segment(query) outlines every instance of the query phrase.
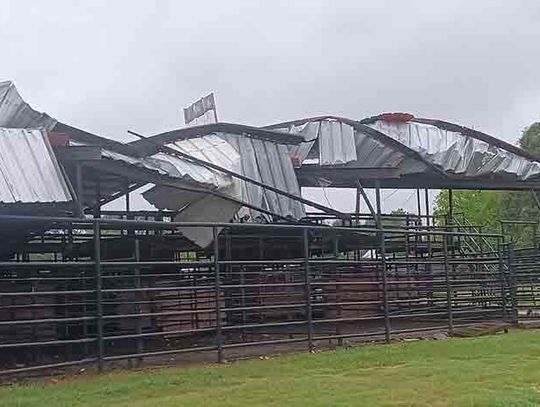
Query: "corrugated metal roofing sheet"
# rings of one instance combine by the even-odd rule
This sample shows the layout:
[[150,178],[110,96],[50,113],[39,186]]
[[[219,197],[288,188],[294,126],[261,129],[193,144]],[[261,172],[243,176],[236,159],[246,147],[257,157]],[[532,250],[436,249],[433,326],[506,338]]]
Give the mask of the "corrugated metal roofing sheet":
[[[275,142],[252,138],[246,135],[225,133],[218,132],[214,134],[168,143],[167,147],[180,151],[256,180],[296,195],[300,195],[300,190],[286,146]],[[214,187],[236,198],[284,216],[291,216],[298,219],[306,215],[303,204],[250,183],[174,156],[162,152],[141,160],[151,160],[170,176],[189,178],[200,183],[210,184]],[[238,215],[242,216],[249,213],[253,218],[262,215],[244,207]],[[147,194],[149,199],[156,194]],[[170,167],[163,164],[165,161]]]
[[0,203],[50,203],[71,201],[71,195],[53,151],[48,141],[46,134],[39,130],[0,128]]
[[[252,138],[247,135],[218,132],[202,136],[168,143],[167,147],[187,154],[296,195],[300,195],[300,188],[289,155],[287,146],[271,141]],[[256,206],[284,216],[290,216],[298,219],[306,216],[303,204],[250,183],[191,162],[185,159],[164,153],[159,153],[149,157],[138,159],[141,163],[135,165],[146,165],[150,163],[169,176],[192,180],[210,185],[222,193]],[[252,220],[266,216],[252,209],[242,208],[238,204],[213,196],[179,192],[165,186],[156,186],[142,194],[149,202],[162,209],[182,210],[175,220],[229,222],[236,214],[239,218],[248,214]],[[207,228],[185,228],[181,231],[190,239],[200,246],[205,248],[212,240],[212,231]]]
[[414,122],[391,122],[378,120],[368,126],[381,132],[417,152],[428,161],[447,172],[468,177],[475,177],[489,175],[512,176],[522,180],[540,177],[540,163],[509,151],[503,148],[471,136],[437,127],[433,125]]
[[200,166],[195,170],[196,165],[166,154],[159,153],[152,157],[147,157],[141,158],[131,156],[107,149],[103,149],[101,154],[103,158],[121,162],[141,168],[157,172],[160,175],[181,179],[190,182],[202,183],[201,187],[207,187],[216,188],[220,185],[228,183],[224,179],[221,182],[217,181],[217,174],[205,177],[205,172],[206,168]]
[[357,155],[355,145],[355,132],[352,126],[333,120],[325,120],[320,122],[319,137],[320,165],[326,165],[345,164],[349,162],[357,160]]
[[[248,136],[235,134],[223,135],[231,144],[236,145],[241,158],[242,169],[241,173],[248,177],[297,196],[300,196],[300,189],[289,154],[287,146],[269,141],[252,138]],[[299,202],[246,182],[241,181],[242,196],[253,200],[257,205],[283,216],[290,216],[297,219],[302,218],[305,214],[304,206]],[[251,211],[252,217],[257,215]],[[243,211],[247,211],[244,207]]]
[[[237,150],[221,136],[214,133],[197,138],[187,139],[166,144],[167,147],[193,156],[200,159],[220,166],[239,173],[241,165],[240,163],[241,157]],[[231,177],[214,170],[165,153],[158,153],[151,157],[167,160],[177,169],[180,174],[187,175],[198,182],[202,183],[213,184],[217,189],[227,187],[236,182]],[[240,196],[239,187],[238,185],[238,196]]]
[[48,130],[52,129],[56,123],[56,120],[43,113],[38,112],[33,109],[24,101],[11,81],[4,81],[0,83],[0,127],[13,128],[42,128]]
[[317,141],[319,132],[320,122],[316,121],[310,121],[299,125],[291,124],[284,127],[278,127],[272,130],[274,130],[302,136],[305,141],[296,145],[288,145],[288,149],[291,157],[295,162],[295,165],[299,165],[307,159],[310,155],[310,153],[314,145]]
[[284,127],[273,127],[274,130],[285,131],[302,135],[306,141],[299,146],[290,146],[289,151],[292,158],[297,157],[301,163],[317,164],[322,166],[343,165],[354,167],[387,167],[400,168],[402,173],[412,173],[422,171],[425,165],[394,148],[381,142],[371,135],[361,131],[348,124],[334,118],[315,118],[300,125],[288,125]]

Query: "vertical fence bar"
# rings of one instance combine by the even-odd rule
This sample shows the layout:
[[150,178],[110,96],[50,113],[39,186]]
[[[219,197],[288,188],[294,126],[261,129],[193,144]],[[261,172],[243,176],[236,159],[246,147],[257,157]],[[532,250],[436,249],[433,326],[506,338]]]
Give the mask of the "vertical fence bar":
[[311,289],[311,280],[309,262],[309,242],[308,229],[304,228],[303,231],[303,243],[304,265],[304,277],[306,300],[306,311],[308,343],[308,348],[309,352],[312,352],[314,348],[313,345],[313,327],[312,312]]
[[380,241],[380,250],[382,274],[383,298],[384,326],[385,324],[385,342],[389,344],[391,340],[390,329],[389,309],[388,292],[387,269],[385,241],[385,236],[382,223],[381,202],[380,183],[377,179],[375,182],[376,190],[376,200],[377,222],[379,228],[381,229],[379,233]]
[[498,265],[499,269],[501,296],[501,303],[502,309],[503,319],[506,323],[508,317],[507,313],[506,284],[506,279],[504,267],[504,260],[503,258],[504,254],[501,239],[499,236],[497,239],[497,250],[499,259],[499,263]]
[[[226,261],[232,261],[232,247],[231,236],[228,232],[223,236],[224,244],[224,256]],[[233,290],[224,290],[224,304],[225,308],[229,308],[233,307],[233,301],[231,298],[233,295]],[[230,280],[232,277],[232,267],[230,264],[226,264],[223,271],[223,274],[226,281]],[[234,311],[226,311],[224,318],[226,322],[233,320]]]
[[[337,233],[334,236],[334,257],[337,262],[339,259],[339,237]],[[337,284],[335,288],[336,292],[336,303],[342,303],[341,294],[341,284]],[[337,264],[336,271],[335,279],[340,283],[341,283],[342,272],[340,264]],[[341,336],[341,327],[340,322],[336,322],[335,332],[337,336]],[[341,319],[342,315],[342,306],[341,304],[337,306],[337,311],[336,313],[337,319]],[[338,340],[338,346],[343,346],[343,338],[339,337]]]
[[216,335],[217,357],[218,363],[223,363],[223,347],[222,328],[220,294],[220,278],[219,251],[219,235],[218,228],[215,226],[212,227],[213,233],[213,247],[215,275],[215,303],[216,325]]
[[[134,258],[137,263],[140,262],[140,240],[137,238],[135,238],[134,243]],[[135,309],[137,314],[141,314],[141,304],[142,298],[141,291],[137,291],[135,294],[136,298],[135,305]],[[141,282],[140,269],[138,266],[134,268],[135,281],[135,285],[137,289],[141,289]],[[137,337],[137,354],[143,353],[144,349],[144,343],[142,337]],[[137,317],[136,326],[136,331],[137,335],[142,335],[142,321],[140,317]],[[144,359],[141,356],[137,360],[137,364],[140,365]]]
[[389,344],[391,340],[390,331],[389,309],[388,294],[387,269],[386,259],[385,240],[385,236],[384,231],[381,230],[380,235],[380,243],[381,263],[382,273],[383,295],[383,307],[384,313],[385,335],[385,342]]
[[445,235],[442,240],[443,240],[444,264],[445,279],[446,289],[447,311],[448,317],[448,327],[449,335],[453,337],[454,331],[453,320],[452,297],[452,287],[450,275],[450,269],[448,255],[448,240],[449,236]]
[[[247,321],[247,317],[245,308],[246,306],[246,291],[245,287],[246,283],[245,274],[245,269],[243,265],[240,268],[240,283],[241,287],[240,291],[241,299],[241,306],[242,310],[241,313],[242,317],[241,322],[242,320],[242,325],[246,325]],[[241,332],[242,341],[246,343],[247,339],[246,330],[242,327]]]
[[81,161],[76,161],[76,189],[77,203],[76,201],[77,206],[76,210],[78,218],[84,218],[83,185],[83,169]]
[[[425,204],[426,222],[426,226],[430,226],[431,224],[430,217],[430,213],[429,194],[429,189],[426,188],[424,192],[425,192]],[[430,237],[428,234],[428,241]]]
[[98,370],[103,371],[104,348],[103,331],[103,315],[102,292],[102,280],[101,257],[101,225],[99,219],[94,219],[93,223],[94,245],[94,257],[96,280],[96,319],[97,325],[98,347]]
[[508,264],[510,277],[509,281],[510,285],[510,291],[512,311],[512,324],[517,325],[518,323],[517,285],[515,252],[513,243],[508,243]]
[[417,206],[417,210],[418,218],[420,222],[420,225],[422,225],[421,210],[421,198],[420,189],[416,189]]

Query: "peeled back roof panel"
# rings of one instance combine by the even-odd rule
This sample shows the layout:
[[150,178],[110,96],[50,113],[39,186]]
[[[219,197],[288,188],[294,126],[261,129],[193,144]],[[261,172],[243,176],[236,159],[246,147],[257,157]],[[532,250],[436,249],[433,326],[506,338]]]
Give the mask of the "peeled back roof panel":
[[33,109],[24,101],[11,81],[0,82],[0,127],[15,128],[42,128],[50,131],[56,123],[56,120],[44,113],[40,113]]
[[[272,141],[253,138],[247,135],[217,132],[203,136],[180,140],[173,140],[166,144],[166,147],[182,152],[258,181],[300,197],[300,190],[286,146]],[[245,181],[179,157],[163,152],[145,158],[145,160],[158,159],[162,161],[166,158],[171,166],[170,168],[161,167],[167,175],[184,178],[189,178],[200,183],[211,184],[216,190],[220,190],[237,199],[241,199],[250,204],[284,216],[291,216],[298,219],[306,215],[303,205],[297,201]],[[243,208],[239,216],[249,215],[253,218],[262,215],[255,210]]]

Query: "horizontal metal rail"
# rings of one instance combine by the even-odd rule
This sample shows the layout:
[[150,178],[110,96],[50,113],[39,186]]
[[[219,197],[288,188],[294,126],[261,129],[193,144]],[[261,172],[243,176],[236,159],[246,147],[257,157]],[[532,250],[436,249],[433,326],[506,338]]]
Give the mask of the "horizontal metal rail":
[[[492,321],[499,323],[515,322],[515,315],[533,314],[537,296],[540,304],[540,267],[535,265],[536,254],[507,250],[463,253],[458,250],[459,238],[486,237],[500,243],[502,235],[477,233],[437,226],[410,228],[339,227],[305,224],[252,224],[29,217],[1,215],[1,225],[25,223],[56,229],[50,241],[32,239],[32,253],[22,251],[0,262],[0,351],[0,375],[26,374],[43,369],[47,371],[86,364],[102,367],[109,362],[162,362],[167,356],[181,358],[184,354],[215,352],[220,362],[227,351],[244,347],[284,346],[303,342],[309,351],[328,344],[341,345],[345,339],[388,340],[395,336],[442,330],[450,334],[461,327]],[[205,249],[179,248],[168,239],[169,231],[185,227],[210,228],[215,237],[214,244]],[[70,236],[59,232],[70,229],[73,237],[70,248],[64,241]],[[83,233],[76,238],[73,233],[78,227]],[[162,256],[154,247],[167,251]]]

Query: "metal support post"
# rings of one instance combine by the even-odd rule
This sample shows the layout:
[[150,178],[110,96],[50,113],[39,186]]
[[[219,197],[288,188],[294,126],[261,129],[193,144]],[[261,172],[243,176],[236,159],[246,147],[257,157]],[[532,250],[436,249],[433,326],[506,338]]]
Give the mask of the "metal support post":
[[304,227],[303,232],[304,272],[305,274],[304,278],[305,282],[306,306],[307,329],[308,349],[310,353],[314,350],[313,341],[313,327],[312,312],[311,289],[311,280],[309,262],[309,241],[308,230]]
[[80,219],[84,217],[84,209],[83,176],[83,169],[81,161],[76,161],[76,193],[77,203],[76,201],[77,207],[77,215]]
[[[228,232],[223,236],[225,243],[225,261],[232,261],[232,247],[231,236]],[[228,290],[224,289],[224,302],[225,308],[232,308],[234,303],[231,299],[233,293],[232,290]],[[225,279],[229,279],[229,282],[232,277],[232,268],[230,264],[226,264],[224,268],[224,273]],[[233,321],[234,311],[226,311],[225,314],[225,320],[227,324]]]
[[361,196],[360,187],[357,186],[356,193],[356,198],[355,213],[355,217],[356,221],[355,226],[358,227],[360,223],[360,204]]
[[[357,186],[358,190],[362,196],[376,224],[380,229],[381,225],[381,223],[380,225],[381,220],[380,216],[378,216],[373,207],[364,189],[359,180],[357,182]],[[376,181],[378,186],[378,181]]]
[[97,177],[95,185],[96,185],[95,198],[96,202],[93,208],[93,217],[96,218],[100,218],[101,216],[101,201],[100,203],[101,195],[101,180],[99,175],[98,173]]
[[[429,194],[429,189],[425,189],[425,204],[426,222],[426,226],[430,226],[431,222],[430,221],[430,213]],[[429,240],[429,235],[428,238]]]
[[130,219],[131,202],[130,201],[130,183],[128,179],[125,179],[125,205],[126,219]]
[[[130,212],[131,210],[130,191],[130,184],[128,179],[125,179],[125,190],[124,188],[125,196],[125,211],[127,221],[132,219]],[[127,235],[134,235],[136,231],[128,229],[126,232]]]
[[449,335],[453,337],[454,331],[453,322],[453,318],[452,301],[453,293],[450,275],[450,268],[448,256],[448,245],[446,235],[443,239],[444,263],[444,268],[445,276],[447,308],[448,328]]
[[507,306],[506,301],[507,303],[506,288],[506,278],[504,269],[504,265],[503,256],[504,254],[501,240],[503,239],[499,237],[497,240],[497,248],[499,260],[499,275],[501,287],[500,286],[501,292],[501,302],[503,317],[503,321],[507,321]]
[[95,219],[93,223],[94,243],[94,257],[96,281],[96,317],[98,341],[98,370],[103,371],[104,355],[104,342],[103,337],[104,333],[103,324],[103,315],[102,292],[102,280],[101,257],[101,227],[99,219]]
[[216,342],[218,359],[218,363],[223,363],[223,344],[222,331],[221,308],[221,299],[220,290],[221,292],[220,282],[221,276],[220,276],[219,253],[219,237],[218,228],[215,226],[213,226],[213,244],[215,276],[215,304],[216,326]]
[[514,246],[513,242],[508,245],[508,264],[510,275],[510,293],[512,309],[512,324],[516,325],[518,324],[517,289],[517,284],[515,256]]
[[420,225],[422,225],[421,212],[421,197],[420,190],[418,189],[416,189],[417,207],[417,212],[420,223]]
[[448,223],[449,225],[453,225],[453,191],[454,190],[450,189],[448,191]]
[[[135,312],[139,315],[141,312],[141,308],[142,296],[140,290],[135,293]],[[140,242],[137,237],[134,241],[134,259],[137,263],[140,262]],[[135,284],[136,288],[139,289],[141,288],[141,281],[140,270],[139,266],[134,268]],[[137,337],[137,353],[140,354],[144,352],[144,342],[142,337]],[[136,331],[137,335],[142,335],[142,321],[140,317],[138,317],[136,323]],[[140,365],[144,359],[141,356],[137,360],[137,364]]]
[[377,179],[375,182],[376,190],[376,198],[377,220],[380,230],[379,234],[380,240],[380,250],[382,274],[383,296],[383,306],[385,330],[385,339],[386,343],[390,343],[391,340],[390,329],[389,309],[388,296],[387,267],[386,260],[385,237],[382,225],[381,202],[380,183]]
[[[339,259],[339,237],[337,233],[334,236],[334,257],[337,262]],[[337,284],[335,290],[336,288],[336,303],[341,303],[342,302],[341,297],[341,289],[340,291],[341,284]],[[341,268],[339,264],[337,266],[335,279],[341,283]],[[337,307],[337,318],[340,319],[342,318],[342,305],[340,304]],[[337,322],[335,331],[337,336],[341,336],[341,327],[339,322]],[[339,337],[338,340],[338,346],[343,346],[343,338]]]

